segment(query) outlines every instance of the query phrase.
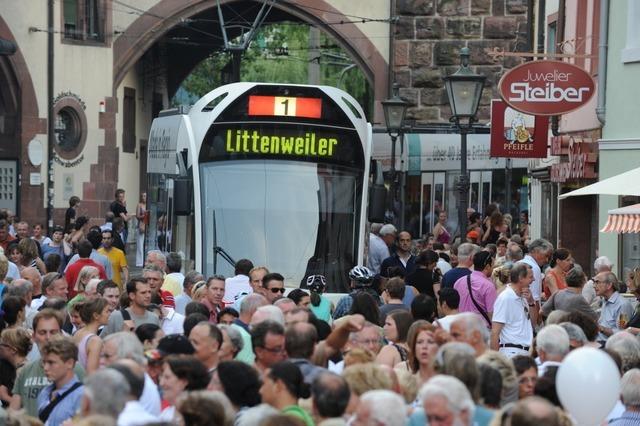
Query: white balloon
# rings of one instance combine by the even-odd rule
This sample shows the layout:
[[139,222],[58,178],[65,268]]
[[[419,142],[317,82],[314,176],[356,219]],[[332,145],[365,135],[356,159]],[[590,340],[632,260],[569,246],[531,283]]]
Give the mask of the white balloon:
[[558,396],[565,409],[571,414],[576,421],[578,426],[592,426],[599,425],[611,411],[620,397],[620,375],[616,364],[610,356],[603,351],[593,348],[579,348],[569,353],[560,366],[556,378],[556,388]]

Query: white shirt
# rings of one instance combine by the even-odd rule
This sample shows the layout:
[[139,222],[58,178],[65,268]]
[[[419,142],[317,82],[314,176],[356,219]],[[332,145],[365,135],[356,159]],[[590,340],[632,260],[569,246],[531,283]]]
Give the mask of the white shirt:
[[451,323],[455,321],[459,315],[460,314],[452,314],[438,319],[433,322],[433,325],[437,327],[439,326],[448,332],[450,331],[450,329]]
[[528,304],[525,299],[517,295],[509,284],[498,296],[495,302],[493,312],[492,321],[504,324],[499,337],[500,344],[515,344],[525,346],[531,346],[533,339],[533,328],[528,313]]
[[452,266],[442,258],[439,258],[437,262],[436,267],[441,270],[442,275],[443,275],[453,268],[452,267]]
[[18,268],[16,264],[10,261],[8,262],[8,266],[7,277],[13,278],[11,279],[15,280],[20,279],[20,273]]
[[42,296],[36,299],[33,299],[31,303],[31,308],[37,311],[39,310],[46,300],[47,299],[46,296],[42,295]]
[[149,375],[145,372],[145,380],[143,392],[141,396],[139,401],[142,406],[145,410],[147,412],[154,416],[159,416],[161,412],[161,403],[157,385],[153,381]]
[[540,301],[542,292],[542,272],[540,267],[534,259],[530,255],[526,255],[520,262],[525,263],[531,266],[533,274],[533,281],[530,286],[530,291],[532,296],[535,301]]
[[184,334],[183,324],[185,319],[185,316],[176,312],[173,308],[167,307],[162,307],[163,317],[161,320],[161,328],[166,335],[175,334]]
[[137,400],[133,400],[126,403],[124,408],[118,417],[117,422],[117,426],[142,426],[148,423],[154,423],[159,421],[158,417],[149,414]]
[[170,406],[162,410],[162,411],[159,417],[159,420],[163,422],[167,422],[171,424],[175,424],[174,422],[175,420],[176,410],[175,406]]
[[253,292],[252,288],[249,281],[249,277],[245,275],[240,274],[233,277],[227,278],[225,281],[225,293],[223,299],[223,303],[226,305],[232,305],[238,298],[238,297],[244,293],[245,295],[250,294]]

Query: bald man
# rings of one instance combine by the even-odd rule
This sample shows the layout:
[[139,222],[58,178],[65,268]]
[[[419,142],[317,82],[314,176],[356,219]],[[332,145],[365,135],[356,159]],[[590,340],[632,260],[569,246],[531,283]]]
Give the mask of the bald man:
[[25,267],[21,272],[20,277],[31,282],[33,286],[32,295],[34,299],[40,298],[42,295],[41,280],[41,276],[37,268],[33,267]]

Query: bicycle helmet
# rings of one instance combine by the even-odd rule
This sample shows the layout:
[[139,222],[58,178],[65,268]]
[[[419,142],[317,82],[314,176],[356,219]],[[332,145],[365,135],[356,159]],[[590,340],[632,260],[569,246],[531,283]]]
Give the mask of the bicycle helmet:
[[357,283],[361,285],[368,285],[373,281],[374,275],[367,267],[361,266],[356,266],[350,270],[349,274],[349,278]]
[[310,275],[306,281],[308,289],[312,292],[319,293],[323,293],[326,287],[326,280],[325,276],[321,275]]

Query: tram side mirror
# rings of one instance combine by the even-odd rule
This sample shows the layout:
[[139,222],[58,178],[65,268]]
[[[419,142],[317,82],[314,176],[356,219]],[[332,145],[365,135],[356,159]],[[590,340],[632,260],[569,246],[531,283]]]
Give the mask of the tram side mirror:
[[187,216],[191,214],[192,187],[191,180],[187,179],[175,179],[174,182],[174,213],[178,216]]
[[372,160],[371,165],[373,177],[373,182],[369,190],[368,217],[369,222],[374,223],[384,223],[386,208],[387,191],[384,185],[384,179],[382,173],[382,168],[379,162]]

